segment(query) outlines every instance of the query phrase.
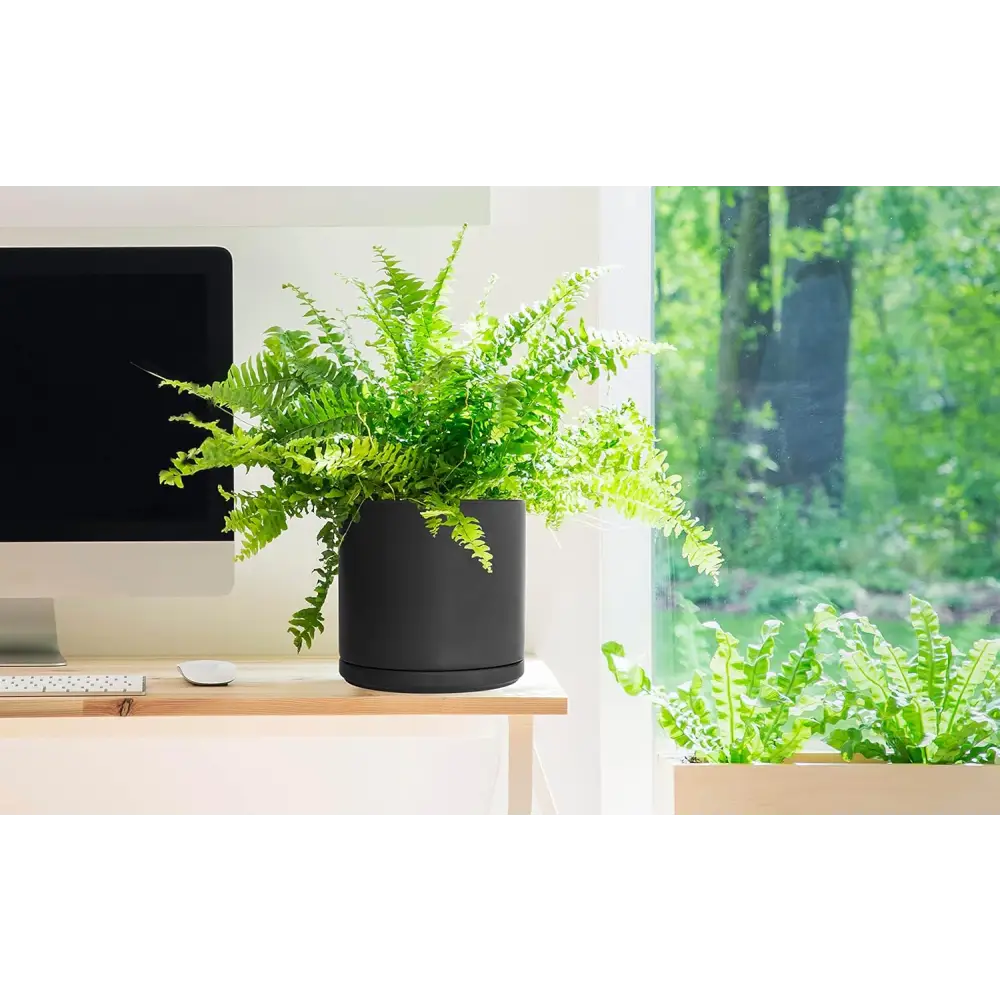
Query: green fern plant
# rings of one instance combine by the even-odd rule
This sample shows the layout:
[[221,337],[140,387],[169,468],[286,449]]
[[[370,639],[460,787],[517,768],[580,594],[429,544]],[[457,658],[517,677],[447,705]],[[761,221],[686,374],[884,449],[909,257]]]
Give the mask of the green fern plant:
[[[668,348],[589,328],[574,312],[601,270],[584,269],[558,279],[546,299],[504,316],[490,315],[486,294],[468,324],[456,328],[446,314],[447,291],[465,230],[461,230],[441,270],[429,285],[410,273],[381,246],[374,249],[381,278],[373,285],[350,278],[360,303],[352,315],[326,313],[300,288],[287,284],[305,309],[305,330],[268,329],[260,354],[231,369],[226,380],[208,385],[163,379],[162,384],[203,399],[234,415],[232,430],[185,415],[178,417],[207,432],[200,446],[177,455],[159,478],[173,487],[205,469],[225,467],[269,469],[273,482],[259,489],[227,495],[234,505],[225,526],[243,539],[239,558],[251,557],[283,533],[291,519],[310,514],[322,519],[316,590],[289,622],[296,648],[308,647],[324,626],[323,607],[337,574],[341,541],[367,499],[413,500],[433,533],[443,529],[489,572],[492,555],[480,524],[462,509],[463,500],[518,499],[555,529],[569,516],[600,507],[609,507],[683,539],[683,557],[701,572],[715,577],[722,561],[719,549],[682,499],[680,478],[670,474],[651,427],[632,404],[583,412],[571,426],[561,421],[575,381],[593,382],[626,366],[635,356]],[[371,364],[354,341],[352,328],[366,327],[379,362]]]
[[1000,734],[997,703],[1000,696],[1000,639],[979,639],[964,655],[940,629],[939,618],[929,603],[911,596],[910,621],[916,637],[916,652],[912,655],[886,641],[879,629],[866,618],[849,613],[840,617],[842,681],[827,681],[828,714],[836,724],[825,739],[848,760],[855,755],[900,763],[994,763]]
[[831,606],[820,605],[805,628],[805,639],[775,671],[771,669],[775,645],[782,623],[774,619],[763,622],[759,641],[741,652],[737,639],[714,622],[705,623],[715,631],[716,647],[706,674],[697,669],[690,680],[671,692],[654,684],[643,668],[627,661],[622,645],[613,641],[601,646],[610,671],[627,694],[649,696],[656,707],[659,725],[694,761],[716,763],[779,763],[799,751],[811,735],[822,731],[826,723],[823,699],[813,691],[821,678],[826,652],[820,650],[822,636],[836,627],[836,613]]

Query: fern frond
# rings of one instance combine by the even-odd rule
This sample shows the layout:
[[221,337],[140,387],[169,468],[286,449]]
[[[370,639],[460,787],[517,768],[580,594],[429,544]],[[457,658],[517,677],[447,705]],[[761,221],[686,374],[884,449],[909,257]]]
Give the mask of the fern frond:
[[849,681],[862,691],[871,695],[878,704],[885,706],[893,700],[893,693],[881,663],[872,656],[861,637],[857,625],[853,624],[847,631],[846,648],[840,655],[841,665]]
[[[433,391],[439,397],[450,390],[454,386],[449,384],[449,379],[457,373],[467,370],[468,362],[468,355],[466,349],[460,348],[439,355],[434,363],[425,367],[422,376],[413,386],[413,393],[418,394]],[[454,396],[449,395],[448,402],[453,405],[454,401]]]
[[827,609],[823,605],[814,615],[814,619],[805,626],[805,639],[782,663],[776,673],[770,673],[762,684],[760,698],[764,704],[760,713],[762,730],[761,741],[766,746],[771,746],[784,730],[791,714],[792,707],[799,703],[807,689],[819,681],[822,673],[822,661],[819,651],[819,645],[826,628]]
[[523,384],[513,379],[505,381],[497,396],[496,407],[496,421],[490,433],[490,439],[494,442],[499,442],[513,429],[517,426],[520,414],[520,408],[525,399],[526,391]]
[[639,665],[626,662],[624,648],[620,643],[609,641],[602,644],[602,652],[605,657],[608,668],[619,684],[626,693],[632,696],[650,692],[652,688],[652,681],[644,669]]
[[179,453],[172,459],[170,468],[159,473],[159,481],[163,484],[182,488],[184,478],[202,471],[221,468],[260,467],[269,467],[279,459],[277,452],[266,444],[262,435],[257,432],[247,432],[236,426],[231,432],[220,427],[217,422],[206,422],[189,413],[169,418],[174,421],[184,422],[208,432],[209,436],[198,447]]
[[232,365],[225,380],[205,385],[176,380],[164,379],[159,384],[202,398],[228,411],[258,417],[281,408],[297,393],[314,386],[323,384],[337,374],[338,368],[332,359],[315,355],[316,345],[306,331],[290,331],[274,327],[265,332],[263,351],[243,363]]
[[866,738],[861,730],[855,727],[850,727],[842,729],[835,730],[826,737],[828,745],[840,752],[844,759],[851,760],[857,755],[868,759],[889,760],[890,755],[885,746],[881,744]]
[[814,727],[805,719],[796,719],[792,725],[791,731],[786,734],[769,752],[768,759],[777,762],[787,760],[801,751],[814,732]]
[[291,283],[283,283],[282,289],[291,290],[299,301],[306,308],[304,314],[307,320],[307,325],[316,327],[321,331],[316,338],[317,342],[325,346],[335,358],[340,367],[351,372],[357,371],[372,379],[374,374],[368,364],[357,351],[347,321],[342,315],[335,319],[319,308],[315,300],[299,287]]
[[1000,652],[1000,639],[980,639],[974,643],[969,652],[960,665],[946,695],[943,707],[942,729],[945,734],[952,732],[961,716],[969,713],[971,697],[987,678],[995,663]]
[[722,563],[722,554],[707,528],[690,512],[680,494],[681,478],[669,474],[664,453],[656,448],[653,428],[644,420],[631,402],[616,408],[584,412],[578,425],[556,434],[548,444],[548,459],[535,467],[535,479],[549,492],[537,494],[530,501],[532,511],[545,514],[550,525],[557,526],[566,515],[594,507],[610,506],[629,518],[639,518],[669,536],[683,536],[682,555],[695,569],[716,579]]
[[657,353],[666,346],[653,344],[647,340],[589,330],[582,320],[575,327],[550,330],[550,335],[531,344],[526,356],[510,369],[509,380],[520,384],[516,430],[503,445],[504,451],[516,454],[544,451],[557,429],[564,410],[564,397],[571,392],[571,382],[576,377],[593,383],[604,373],[614,373],[620,367],[627,367],[630,359],[642,354]]
[[[748,695],[749,680],[758,667],[751,668],[750,660],[757,657],[772,644],[778,622],[768,621],[762,629],[762,639],[753,656],[743,656],[734,637],[712,621],[705,625],[716,632],[716,649],[710,665],[712,698],[710,703],[700,694],[705,680],[701,671],[695,671],[690,681],[669,692],[655,685],[642,668],[629,662],[620,643],[607,641],[602,648],[609,670],[628,694],[649,696],[657,710],[659,724],[679,747],[690,750],[697,761],[736,763],[760,762],[779,763],[800,750],[810,736],[820,728],[820,721],[805,716],[819,699],[803,695],[806,685],[797,680],[784,686],[789,693],[787,697],[776,692],[782,681],[775,675],[769,674],[772,704],[762,706],[763,715],[755,716],[755,699]],[[814,622],[813,634],[803,646],[809,646],[824,630]],[[792,713],[797,716],[789,725]]]
[[526,343],[533,338],[540,340],[548,327],[557,323],[575,309],[596,279],[608,269],[604,268],[584,268],[570,274],[565,275],[554,284],[546,299],[526,306],[500,320],[496,326],[482,331],[478,338],[478,345],[482,351],[492,357],[497,364],[503,365],[509,361],[515,347]]
[[709,622],[704,626],[714,630],[716,639],[716,650],[709,664],[709,670],[712,680],[712,694],[723,740],[731,747],[743,742],[745,727],[741,710],[746,692],[746,665],[739,653],[739,644],[737,639],[714,622]]
[[451,244],[451,250],[433,283],[424,303],[425,323],[429,326],[434,319],[440,315],[444,304],[443,296],[453,272],[456,259],[461,249],[468,227],[465,223]]
[[497,274],[490,274],[487,284],[474,312],[464,327],[473,339],[474,342],[478,341],[481,335],[485,336],[481,343],[492,343],[499,325],[499,320],[489,315],[488,308],[490,295],[498,279]]
[[701,738],[706,747],[711,743],[713,749],[717,749],[722,744],[718,742],[718,726],[712,718],[710,708],[701,693],[704,686],[705,678],[701,671],[695,669],[690,680],[678,686],[677,695],[680,700],[692,713],[697,720],[702,730]]
[[[886,717],[898,715],[904,732],[898,734],[899,741],[923,749],[936,732],[935,708],[925,691],[914,667],[914,662],[908,661],[906,651],[887,642],[879,629],[866,618],[850,612],[841,616],[845,629],[853,629],[854,644],[861,642],[861,634],[870,635],[877,663],[881,670],[888,698],[878,703]],[[894,720],[883,727],[891,740],[897,738],[894,728],[898,723]]]
[[417,378],[422,366],[423,344],[421,340],[422,320],[422,307],[429,293],[422,281],[402,267],[398,259],[382,247],[376,246],[374,252],[383,276],[374,286],[373,296],[380,304],[380,321],[391,340],[402,366],[411,379]]
[[317,582],[314,594],[306,598],[306,606],[294,614],[290,620],[288,631],[292,636],[297,651],[301,652],[302,646],[310,649],[317,633],[323,633],[325,626],[325,618],[323,609],[339,568],[339,557],[341,537],[339,525],[332,521],[325,521],[317,535],[321,548],[320,563],[316,570]]
[[928,749],[929,762],[946,764],[955,763],[995,763],[998,742],[998,723],[994,718],[978,714],[963,716],[961,721],[951,731],[940,734],[931,743]]
[[512,377],[532,382],[567,384],[574,376],[592,384],[605,374],[617,374],[620,368],[627,368],[631,360],[639,356],[663,354],[673,349],[669,345],[642,338],[630,337],[620,332],[591,329],[581,318],[575,326],[559,328],[558,335],[538,339],[531,343],[525,358],[512,368]]
[[876,627],[871,632],[875,654],[879,657],[883,671],[892,690],[901,692],[908,696],[913,697],[919,693],[916,686],[911,680],[910,673],[906,665],[906,652],[901,648],[893,646],[885,640],[882,634]]
[[602,652],[609,670],[622,688],[630,695],[649,695],[657,709],[658,723],[679,747],[692,750],[700,761],[721,761],[724,757],[722,744],[715,732],[707,706],[699,694],[703,678],[699,675],[681,692],[668,692],[654,685],[642,667],[627,660],[622,645],[614,641],[602,644]]
[[414,353],[417,366],[423,368],[427,352],[440,350],[443,342],[450,341],[453,327],[444,315],[446,289],[454,271],[454,265],[461,248],[468,227],[464,224],[453,242],[449,254],[422,302],[418,326],[415,336]]
[[335,329],[335,324],[326,313],[320,310],[313,298],[295,284],[289,283],[283,283],[281,287],[285,290],[291,290],[305,308],[305,315],[309,325],[318,327],[325,334],[332,334]]
[[930,603],[910,595],[910,621],[917,638],[916,676],[934,707],[935,715],[935,732],[940,732],[941,715],[949,685],[953,654],[951,641],[940,633],[939,619]]
[[385,485],[397,484],[403,488],[407,479],[421,474],[433,467],[434,457],[416,449],[367,437],[358,437],[337,441],[330,441],[311,447],[314,473],[322,474],[333,480],[349,477],[372,480],[375,488]]
[[281,442],[308,437],[318,439],[341,434],[363,435],[369,432],[367,418],[370,395],[352,378],[345,381],[335,378],[330,382],[296,397],[284,408],[268,415],[269,426]]
[[745,671],[746,679],[745,685],[747,697],[753,699],[759,695],[761,685],[770,668],[775,646],[775,641],[782,627],[782,622],[774,619],[768,619],[761,626],[759,644],[748,646]]
[[667,697],[657,703],[657,722],[679,748],[694,750],[700,759],[714,759],[705,754],[696,738],[698,731],[696,718],[675,694],[672,701]]
[[821,662],[817,652],[822,632],[813,622],[805,626],[806,639],[798,648],[792,651],[781,665],[771,687],[782,699],[794,701],[808,686],[818,681],[821,671]]
[[383,276],[375,285],[375,292],[388,311],[402,318],[411,319],[419,313],[428,295],[427,289],[419,278],[402,268],[399,259],[388,253],[382,246],[375,246],[374,251],[376,260],[380,265]]
[[381,294],[378,288],[374,289],[358,279],[344,277],[346,281],[356,289],[362,299],[362,306],[355,315],[375,326],[375,337],[366,343],[378,351],[383,361],[389,382],[397,381],[412,382],[418,377],[412,354],[412,333],[406,314],[400,310],[392,308]]
[[473,556],[487,572],[492,572],[492,554],[484,538],[482,526],[476,518],[463,512],[459,506],[437,506],[422,510],[421,514],[432,533],[436,534],[441,527],[451,528],[451,537],[456,543],[470,551]]
[[240,534],[241,547],[236,559],[242,561],[256,554],[266,545],[278,538],[287,528],[289,515],[298,516],[305,512],[305,505],[291,505],[283,492],[271,486],[264,486],[255,493],[241,493],[231,494],[221,490],[223,496],[234,502],[234,507],[226,519],[226,529]]
[[225,380],[204,385],[164,378],[159,384],[163,387],[171,387],[181,392],[197,396],[231,412],[241,412],[253,416],[259,416],[283,405],[293,394],[298,384],[295,374],[285,359],[275,357],[269,353],[262,353],[241,364],[232,366]]

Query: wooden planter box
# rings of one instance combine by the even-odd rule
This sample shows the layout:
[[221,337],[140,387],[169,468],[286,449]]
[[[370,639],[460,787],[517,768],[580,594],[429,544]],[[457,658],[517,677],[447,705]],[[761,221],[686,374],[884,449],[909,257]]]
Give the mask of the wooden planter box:
[[672,772],[661,790],[661,807],[680,815],[1000,815],[1000,765],[892,765],[879,762],[843,762],[837,754],[804,754],[783,765],[690,764],[686,763],[663,764]]

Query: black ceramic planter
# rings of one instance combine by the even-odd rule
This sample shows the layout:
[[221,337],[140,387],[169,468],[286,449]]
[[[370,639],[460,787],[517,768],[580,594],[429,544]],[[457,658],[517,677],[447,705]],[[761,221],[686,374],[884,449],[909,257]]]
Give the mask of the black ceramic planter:
[[349,527],[342,544],[338,578],[340,674],[353,685],[382,691],[439,693],[487,690],[514,683],[524,670],[525,556],[525,509],[522,501],[466,501],[463,510],[479,519],[493,556],[491,574],[470,553],[452,540],[446,527],[432,537],[416,505],[407,501],[368,501],[362,506],[360,517]]

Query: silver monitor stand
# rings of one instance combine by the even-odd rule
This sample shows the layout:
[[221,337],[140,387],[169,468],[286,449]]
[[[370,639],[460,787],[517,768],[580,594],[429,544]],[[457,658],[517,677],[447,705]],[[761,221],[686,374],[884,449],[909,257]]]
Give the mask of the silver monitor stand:
[[53,599],[47,598],[11,598],[0,600],[0,667],[60,667],[68,665],[59,650]]

